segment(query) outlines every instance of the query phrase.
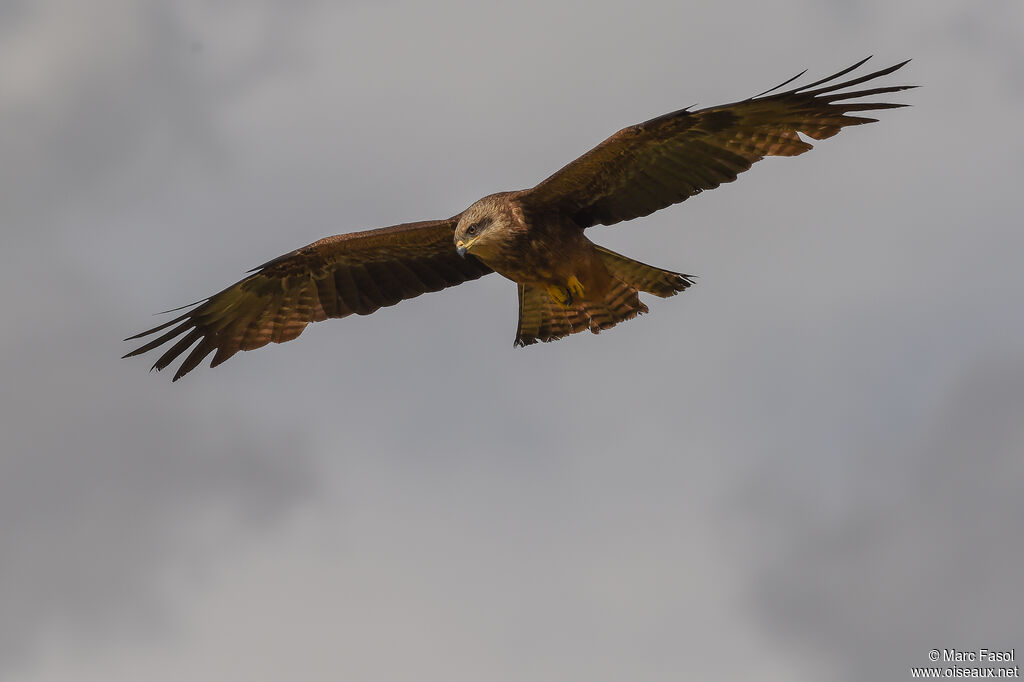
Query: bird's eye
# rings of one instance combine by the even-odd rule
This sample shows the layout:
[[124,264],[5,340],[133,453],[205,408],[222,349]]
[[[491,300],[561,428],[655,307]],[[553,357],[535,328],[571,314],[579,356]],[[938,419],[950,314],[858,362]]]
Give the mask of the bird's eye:
[[477,234],[479,227],[479,223],[474,223],[469,226],[466,231],[468,236],[474,236]]

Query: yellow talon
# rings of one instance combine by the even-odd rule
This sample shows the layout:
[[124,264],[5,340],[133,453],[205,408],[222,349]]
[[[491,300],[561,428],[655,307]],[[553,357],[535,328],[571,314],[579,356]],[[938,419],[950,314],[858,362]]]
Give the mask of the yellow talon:
[[583,298],[585,291],[582,284],[575,275],[572,275],[567,282],[570,300],[574,297]]
[[557,303],[563,307],[567,307],[572,304],[574,298],[582,298],[584,295],[584,288],[582,284],[576,276],[571,276],[567,282],[567,286],[564,287],[552,284],[547,287],[547,291],[552,299]]
[[552,299],[561,306],[567,307],[571,301],[571,293],[568,289],[555,285],[548,285],[547,291]]

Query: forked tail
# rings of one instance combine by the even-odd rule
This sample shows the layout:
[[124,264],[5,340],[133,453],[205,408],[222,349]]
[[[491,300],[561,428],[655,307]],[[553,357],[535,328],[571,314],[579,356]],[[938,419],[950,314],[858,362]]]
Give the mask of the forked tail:
[[571,302],[566,307],[554,301],[544,288],[519,284],[519,322],[515,345],[524,346],[536,343],[553,341],[588,329],[595,334],[648,311],[647,306],[639,300],[638,292],[643,291],[662,297],[672,296],[688,288],[692,283],[690,276],[653,267],[625,257],[609,250],[595,246],[602,262],[611,276],[612,284],[603,300],[597,302],[584,300]]

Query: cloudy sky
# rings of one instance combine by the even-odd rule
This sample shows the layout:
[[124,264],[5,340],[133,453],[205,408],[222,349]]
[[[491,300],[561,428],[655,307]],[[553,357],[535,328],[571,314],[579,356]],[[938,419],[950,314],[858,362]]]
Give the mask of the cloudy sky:
[[[30,682],[172,680],[544,681],[909,679],[909,665],[926,665],[929,648],[1024,647],[1021,528],[1024,523],[1024,278],[1020,183],[1024,175],[1023,5],[1018,0],[734,3],[700,2],[168,2],[0,1],[0,281],[6,300],[0,339],[0,679]],[[611,332],[514,350],[515,286],[497,276],[359,318],[313,326],[297,341],[245,354],[173,384],[141,359],[121,360],[123,337],[155,323],[150,314],[210,295],[261,262],[328,234],[451,215],[490,191],[528,187],[622,126],[677,108],[743,99],[807,67],[818,78],[873,53],[877,67],[914,57],[892,81],[925,86],[895,97],[914,108],[881,113],[882,123],[846,131],[798,159],[768,159],[737,182],[645,219],[588,233],[597,242],[655,265],[700,275],[696,287]]]

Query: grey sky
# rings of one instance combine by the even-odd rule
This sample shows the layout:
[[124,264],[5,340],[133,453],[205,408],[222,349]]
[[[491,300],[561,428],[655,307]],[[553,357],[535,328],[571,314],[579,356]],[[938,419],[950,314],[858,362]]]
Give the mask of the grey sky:
[[[533,3],[148,3],[0,2],[0,285],[7,294],[0,371],[0,680],[428,680],[905,679],[932,647],[1024,647],[1019,584],[1024,393],[1023,236],[1017,198],[1024,154],[1020,2]],[[915,106],[822,142],[800,159],[767,160],[736,182],[648,218],[589,233],[595,241],[651,264],[699,275],[698,285],[612,332],[514,350],[515,286],[495,276],[360,318],[311,326],[297,341],[245,354],[174,384],[142,360],[122,361],[123,337],[152,323],[151,313],[201,298],[236,280],[246,269],[327,234],[451,215],[488,192],[529,186],[622,126],[687,105],[743,99],[804,68],[821,77],[874,52],[877,66],[915,58],[894,80],[925,86],[898,98]]]

